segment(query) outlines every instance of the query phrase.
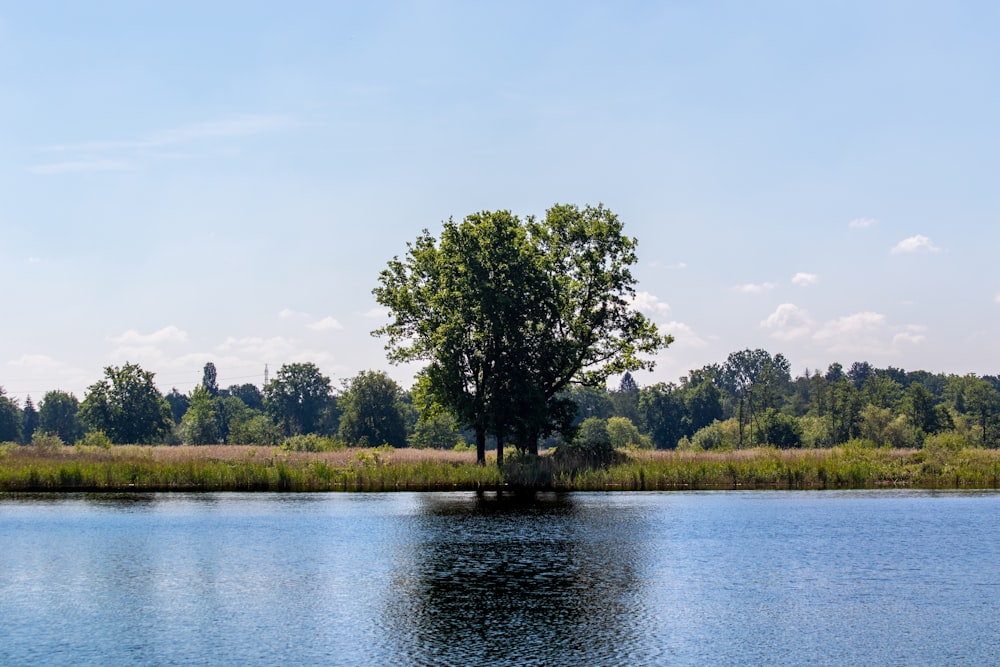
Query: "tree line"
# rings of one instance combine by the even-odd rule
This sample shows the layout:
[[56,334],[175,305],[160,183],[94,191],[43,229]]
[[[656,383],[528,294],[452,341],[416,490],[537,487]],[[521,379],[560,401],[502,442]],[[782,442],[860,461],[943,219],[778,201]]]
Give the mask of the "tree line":
[[[558,396],[571,410],[569,428],[539,433],[538,446],[557,447],[574,440],[618,447],[669,449],[730,449],[766,445],[781,447],[829,447],[857,440],[880,446],[919,448],[931,437],[944,438],[957,445],[992,447],[1000,446],[1000,376],[960,375],[877,367],[858,361],[846,369],[839,363],[792,378],[786,357],[759,349],[733,352],[725,362],[694,369],[676,383],[659,383],[640,388],[630,373],[624,373],[615,389],[572,384]],[[252,383],[218,387],[215,364],[205,364],[202,380],[190,393],[158,391],[152,373],[135,364],[106,367],[103,378],[91,385],[82,401],[62,390],[47,391],[37,407],[29,396],[23,406],[0,391],[0,441],[26,443],[40,436],[54,437],[66,444],[243,444],[311,449],[325,446],[380,446],[432,448],[472,448],[478,436],[432,398],[422,377],[407,391],[383,372],[363,371],[335,391],[330,379],[311,363],[285,364],[262,389]],[[489,437],[486,446],[496,447],[496,437]]]
[[[855,362],[846,372],[839,363],[792,379],[787,358],[759,349],[734,352],[724,362],[693,370],[679,381],[638,388],[630,372],[652,369],[654,355],[673,341],[635,307],[636,239],[625,236],[622,222],[606,207],[555,204],[540,218],[521,218],[508,211],[484,211],[444,223],[438,237],[425,231],[380,273],[372,295],[388,310],[389,323],[372,333],[385,339],[389,362],[424,362],[415,386],[406,392],[383,372],[363,371],[335,393],[328,378],[312,363],[286,364],[261,390],[251,383],[220,389],[214,364],[205,364],[202,382],[187,396],[175,390],[161,396],[151,373],[134,364],[106,368],[103,379],[90,386],[82,403],[62,392],[47,393],[37,410],[29,398],[22,408],[0,393],[0,440],[28,441],[39,431],[71,443],[82,437],[98,443],[154,442],[275,444],[309,449],[324,437],[349,445],[452,447],[472,443],[482,464],[488,443],[496,449],[496,462],[502,466],[505,443],[530,456],[546,445],[601,447],[633,446],[662,448],[825,447],[860,439],[880,445],[920,447],[928,437],[949,437],[954,444],[996,446],[1000,400],[996,377],[937,375]],[[610,377],[622,378],[616,391],[605,388]]]

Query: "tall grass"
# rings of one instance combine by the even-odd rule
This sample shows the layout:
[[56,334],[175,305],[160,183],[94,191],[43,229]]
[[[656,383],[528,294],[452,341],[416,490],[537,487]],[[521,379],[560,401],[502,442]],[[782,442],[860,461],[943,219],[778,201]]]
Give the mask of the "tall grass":
[[106,448],[91,446],[68,447],[0,445],[0,491],[77,490],[232,490],[305,491],[471,490],[504,486],[569,490],[802,489],[905,488],[1000,488],[1000,451],[956,447],[946,442],[919,450],[872,448],[859,443],[823,450],[782,450],[763,448],[727,452],[659,451],[630,451],[623,462],[601,468],[568,466],[551,457],[508,457],[502,471],[494,465],[477,466],[472,452],[379,448],[315,452],[236,446],[182,447],[121,446]]

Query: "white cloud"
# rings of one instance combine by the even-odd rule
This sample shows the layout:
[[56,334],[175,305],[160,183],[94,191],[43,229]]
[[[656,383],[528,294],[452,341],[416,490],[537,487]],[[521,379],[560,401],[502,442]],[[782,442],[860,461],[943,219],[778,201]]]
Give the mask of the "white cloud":
[[142,334],[134,329],[129,329],[117,337],[110,338],[111,341],[122,345],[140,346],[157,344],[168,342],[186,342],[188,338],[188,333],[173,325],[169,325],[149,334]]
[[927,337],[924,335],[925,327],[912,325],[905,328],[907,330],[896,333],[893,338],[892,343],[894,347],[901,343],[906,344],[918,344],[924,341]]
[[897,254],[923,252],[939,252],[940,248],[934,245],[932,241],[928,237],[921,235],[916,235],[901,241],[889,251],[892,254]]
[[59,362],[46,355],[36,354],[23,354],[20,356],[5,363],[9,366],[20,368],[25,367],[45,369],[56,368],[60,366]]
[[818,281],[818,275],[809,273],[799,272],[792,277],[792,283],[799,286],[804,287],[815,285]]
[[240,357],[248,357],[262,360],[283,358],[293,353],[297,346],[289,339],[279,336],[269,338],[257,337],[229,337],[215,349],[221,352],[236,355]]
[[133,163],[128,160],[120,159],[100,159],[86,159],[65,161],[53,163],[33,165],[27,169],[31,173],[42,175],[54,175],[68,173],[74,173],[127,170],[134,168]]
[[774,289],[777,285],[768,282],[759,284],[749,283],[735,286],[734,290],[740,293],[747,294],[755,294]]
[[285,308],[278,313],[278,317],[282,319],[305,318],[309,317],[308,313],[300,312],[289,308]]
[[841,340],[845,337],[855,336],[878,330],[884,327],[886,322],[885,315],[878,313],[867,311],[841,317],[825,323],[822,328],[815,333],[814,338],[819,341]]
[[379,319],[383,319],[388,317],[390,312],[389,308],[383,307],[377,307],[370,309],[363,314],[365,318]]
[[319,320],[308,325],[307,328],[318,331],[341,330],[344,328],[341,323],[331,316],[327,316]]
[[670,313],[670,306],[651,293],[643,291],[639,291],[631,299],[631,307],[635,310],[647,314],[664,316]]
[[776,310],[759,324],[763,328],[773,330],[771,336],[779,340],[788,341],[800,339],[808,336],[811,330],[812,322],[806,311],[790,303],[785,303],[778,306]]
[[676,347],[704,348],[708,345],[707,341],[696,333],[690,326],[684,323],[675,321],[671,321],[664,324],[658,324],[657,327],[662,334],[668,334],[674,337],[674,341],[668,349],[668,351]]
[[684,270],[688,267],[687,263],[683,262],[678,262],[668,266],[669,269],[678,270]]
[[994,298],[994,302],[1000,304],[1000,293],[998,293]]
[[878,220],[871,218],[858,218],[849,222],[848,226],[853,229],[860,229],[869,228],[878,224]]

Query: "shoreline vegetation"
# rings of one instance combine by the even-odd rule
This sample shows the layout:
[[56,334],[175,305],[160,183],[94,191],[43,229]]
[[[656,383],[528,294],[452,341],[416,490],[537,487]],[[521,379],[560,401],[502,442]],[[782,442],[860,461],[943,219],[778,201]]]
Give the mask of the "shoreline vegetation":
[[754,448],[732,451],[663,451],[627,450],[618,462],[602,467],[566,467],[553,456],[508,456],[503,467],[477,465],[475,452],[381,448],[351,448],[322,452],[290,451],[282,448],[229,445],[205,446],[116,446],[106,448],[82,445],[53,448],[0,444],[0,492],[145,491],[417,491],[522,489],[567,491],[716,490],[929,489],[1000,489],[1000,449],[928,447],[918,450],[867,447],[853,444],[825,449],[796,449]]

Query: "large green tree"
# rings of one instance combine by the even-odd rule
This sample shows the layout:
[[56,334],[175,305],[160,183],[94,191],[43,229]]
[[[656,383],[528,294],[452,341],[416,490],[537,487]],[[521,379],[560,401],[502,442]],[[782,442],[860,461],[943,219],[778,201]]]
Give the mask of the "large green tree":
[[158,441],[170,430],[173,422],[170,406],[157,389],[154,382],[154,373],[144,370],[137,364],[127,363],[121,367],[109,366],[104,369],[104,379],[90,386],[80,409],[80,418],[93,429],[103,431],[114,444],[146,444]]
[[69,444],[74,443],[83,436],[83,427],[79,418],[79,402],[73,394],[58,390],[48,391],[44,396],[39,408],[39,421],[38,428],[41,432],[56,435],[65,443]]
[[487,433],[497,437],[498,464],[502,460],[504,440],[512,437],[518,448],[537,453],[538,439],[548,431],[568,429],[575,411],[563,392],[573,383],[602,385],[611,374],[653,367],[649,356],[672,340],[658,333],[654,324],[630,306],[635,283],[629,267],[636,262],[635,239],[625,236],[619,218],[603,207],[558,205],[548,210],[543,220],[517,218],[508,211],[486,212],[471,215],[461,222],[447,221],[438,240],[426,231],[409,247],[405,259],[394,258],[382,272],[374,292],[378,302],[390,309],[390,323],[373,333],[386,337],[390,361],[427,361],[426,377],[434,398],[476,433],[477,459],[484,463]]
[[327,423],[333,400],[330,379],[323,375],[314,363],[294,363],[283,365],[272,380],[264,387],[264,403],[266,411],[278,422],[286,436],[319,432]]
[[338,436],[348,444],[356,446],[378,446],[384,444],[400,447],[406,446],[406,429],[404,420],[403,389],[383,372],[362,371],[349,382],[338,400],[341,411]]

